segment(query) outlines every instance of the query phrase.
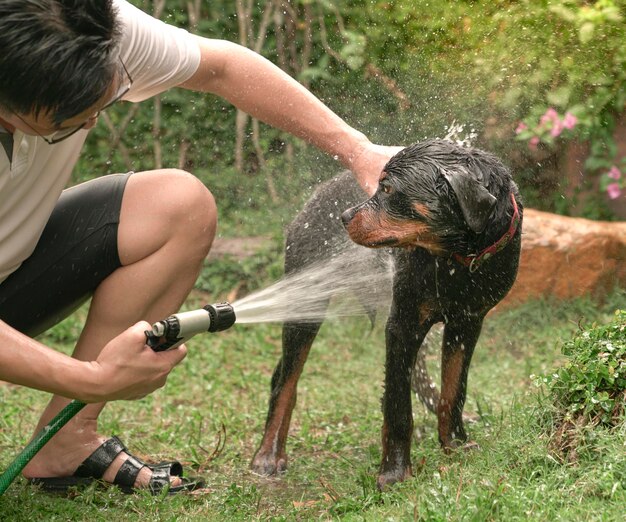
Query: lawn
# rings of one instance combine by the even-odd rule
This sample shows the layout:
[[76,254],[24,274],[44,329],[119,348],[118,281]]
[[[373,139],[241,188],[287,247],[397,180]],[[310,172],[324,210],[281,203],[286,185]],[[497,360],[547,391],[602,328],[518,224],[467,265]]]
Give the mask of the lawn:
[[[414,478],[379,494],[374,482],[379,462],[384,340],[382,321],[371,332],[367,320],[359,317],[325,323],[302,375],[288,446],[290,465],[287,473],[277,478],[261,478],[249,472],[249,463],[262,435],[271,373],[280,353],[280,325],[236,325],[228,331],[198,336],[188,343],[190,355],[172,374],[165,388],[140,401],[110,404],[101,418],[101,432],[118,435],[134,452],[155,458],[178,457],[194,472],[207,477],[208,488],[190,495],[153,497],[145,493],[128,496],[113,488],[94,487],[63,497],[42,494],[18,478],[0,500],[0,520],[310,520],[477,520],[623,520],[626,497],[626,427],[596,431],[586,447],[581,447],[576,461],[567,462],[549,450],[551,420],[545,397],[533,376],[547,374],[563,362],[559,347],[583,322],[606,321],[626,300],[626,293],[617,289],[602,305],[584,299],[566,303],[537,301],[488,317],[470,371],[467,409],[478,414],[480,420],[469,426],[469,433],[481,449],[444,455],[437,443],[435,418],[416,402],[414,409],[417,438],[412,451]],[[1,387],[0,466],[4,469],[29,438],[31,429],[48,397],[42,393],[6,385]],[[46,334],[45,342],[68,352],[84,320],[84,308]],[[195,292],[185,306],[190,308],[226,297]],[[437,356],[428,356],[434,371]]]

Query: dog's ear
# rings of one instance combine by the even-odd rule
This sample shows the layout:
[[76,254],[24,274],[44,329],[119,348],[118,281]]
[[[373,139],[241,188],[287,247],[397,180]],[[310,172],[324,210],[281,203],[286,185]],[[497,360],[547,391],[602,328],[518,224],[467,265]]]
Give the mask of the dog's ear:
[[441,172],[452,188],[456,196],[460,206],[465,220],[474,233],[480,233],[484,230],[490,215],[497,200],[483,185],[481,182],[475,179],[467,172],[457,170],[452,172],[445,171]]

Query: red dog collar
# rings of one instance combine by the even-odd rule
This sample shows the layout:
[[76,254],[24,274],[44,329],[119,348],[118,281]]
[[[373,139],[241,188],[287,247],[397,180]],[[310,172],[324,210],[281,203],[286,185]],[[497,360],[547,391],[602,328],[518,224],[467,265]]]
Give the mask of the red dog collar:
[[520,222],[520,217],[518,207],[513,193],[510,194],[514,211],[509,228],[505,234],[497,241],[493,244],[477,254],[472,254],[468,256],[463,256],[457,253],[452,254],[452,257],[458,262],[465,266],[469,267],[471,273],[479,268],[482,264],[485,261],[506,247],[513,237]]

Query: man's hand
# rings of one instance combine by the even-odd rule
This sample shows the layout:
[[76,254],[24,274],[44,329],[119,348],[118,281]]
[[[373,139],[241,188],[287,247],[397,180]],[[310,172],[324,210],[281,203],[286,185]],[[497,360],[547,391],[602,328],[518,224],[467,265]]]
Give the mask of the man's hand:
[[361,186],[370,196],[375,193],[378,185],[379,179],[384,167],[390,158],[404,148],[396,146],[383,146],[369,143],[356,150],[350,159],[350,164],[348,166]]
[[99,402],[124,399],[131,400],[142,398],[165,384],[168,374],[186,355],[187,351],[184,345],[162,352],[155,352],[146,345],[145,331],[151,329],[151,325],[146,322],[139,322],[110,341],[103,349],[95,362],[91,363],[96,373],[96,389],[88,392],[88,396],[82,399],[86,402]]

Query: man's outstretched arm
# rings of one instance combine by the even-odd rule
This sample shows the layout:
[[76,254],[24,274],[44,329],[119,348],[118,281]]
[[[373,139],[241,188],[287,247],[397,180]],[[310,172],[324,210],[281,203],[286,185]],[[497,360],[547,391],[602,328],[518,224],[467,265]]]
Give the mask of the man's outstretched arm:
[[181,86],[189,89],[216,94],[257,119],[307,141],[338,160],[353,172],[357,180],[368,193],[373,193],[378,183],[379,174],[387,161],[400,148],[373,145],[364,134],[351,127],[303,86],[279,68],[258,54],[242,46],[226,41],[197,37],[201,50],[201,62],[195,74]]

